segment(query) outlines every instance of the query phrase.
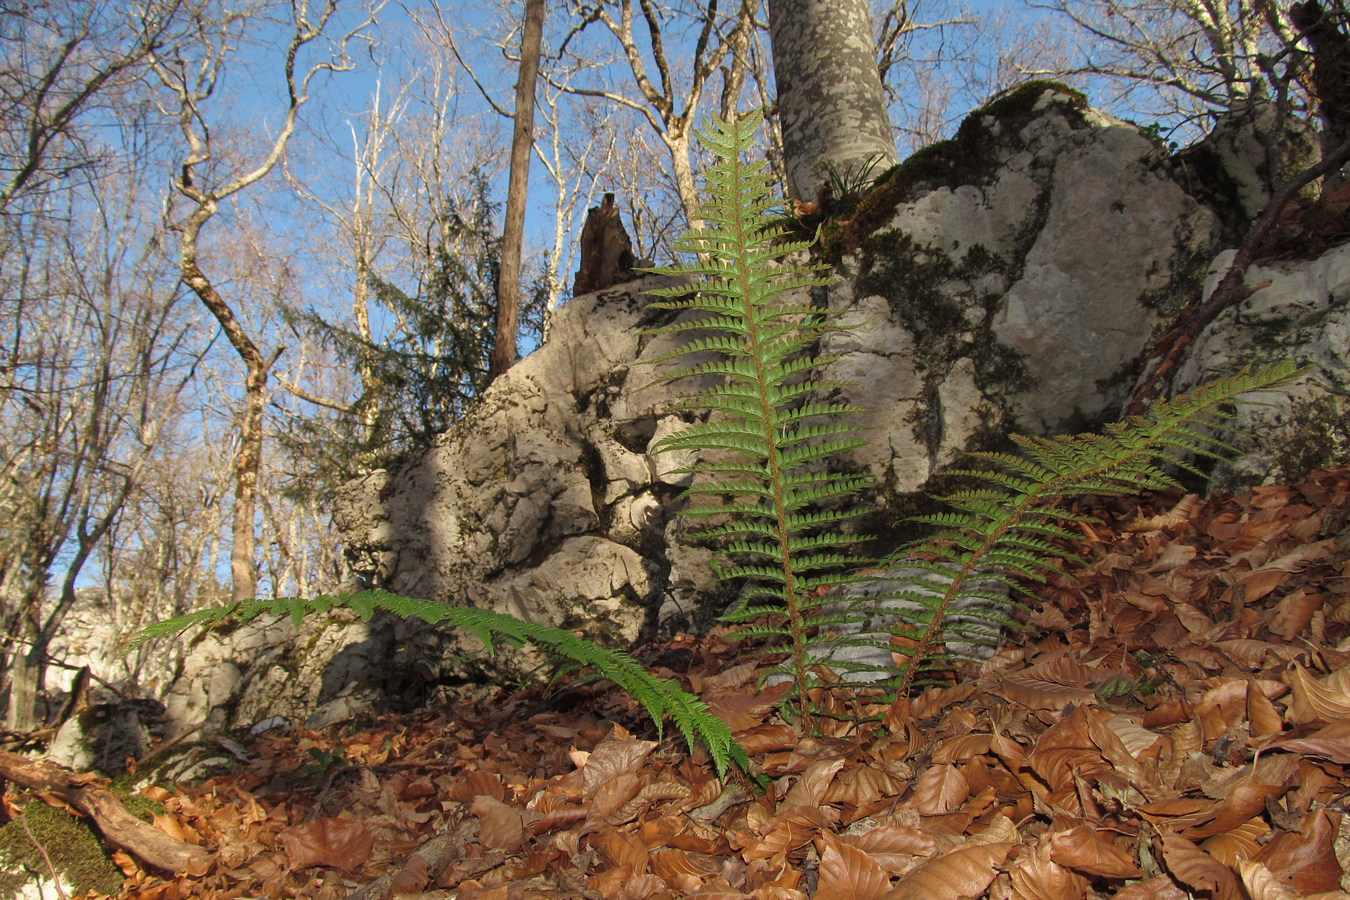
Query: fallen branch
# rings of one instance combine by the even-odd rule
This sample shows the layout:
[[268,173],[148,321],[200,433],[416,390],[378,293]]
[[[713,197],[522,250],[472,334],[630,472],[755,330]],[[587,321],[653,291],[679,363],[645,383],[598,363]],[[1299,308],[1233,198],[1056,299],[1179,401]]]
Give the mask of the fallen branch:
[[1222,311],[1245,300],[1250,294],[1245,284],[1246,273],[1284,209],[1303,187],[1320,177],[1337,170],[1350,159],[1350,138],[1319,162],[1283,184],[1276,190],[1267,206],[1249,228],[1224,275],[1208,298],[1199,297],[1187,304],[1170,327],[1163,333],[1148,352],[1144,377],[1134,390],[1124,410],[1124,416],[1139,415],[1159,396],[1178,368],[1187,350],[1199,335]]
[[472,838],[477,825],[477,819],[466,820],[461,811],[457,820],[439,833],[426,840],[408,859],[400,869],[386,874],[348,895],[347,900],[385,900],[397,891],[400,895],[414,895],[424,890],[426,886],[436,880],[449,864],[462,856],[464,844]]
[[68,804],[91,818],[107,842],[129,853],[151,867],[176,874],[187,872],[203,873],[214,855],[205,848],[189,845],[132,816],[110,790],[92,781],[94,776],[74,772],[46,760],[33,760],[0,750],[0,776],[40,794],[50,795]]

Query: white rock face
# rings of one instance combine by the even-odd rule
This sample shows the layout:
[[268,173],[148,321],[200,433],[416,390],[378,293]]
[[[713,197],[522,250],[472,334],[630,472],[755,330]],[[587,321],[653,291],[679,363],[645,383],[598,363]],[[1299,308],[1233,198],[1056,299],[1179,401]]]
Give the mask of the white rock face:
[[[905,515],[910,497],[964,450],[1008,433],[1080,430],[1114,418],[1141,368],[1141,356],[1155,329],[1203,282],[1206,265],[1217,251],[1218,219],[1161,172],[1156,147],[1130,126],[1078,107],[1066,96],[1048,92],[1018,111],[975,118],[965,157],[905,187],[886,223],[842,260],[835,283],[815,299],[846,312],[852,331],[828,336],[821,351],[841,354],[826,376],[857,382],[842,393],[867,409],[868,443],[847,464],[875,475],[883,527]],[[670,413],[671,399],[698,384],[648,386],[660,371],[646,364],[671,348],[673,338],[643,332],[671,321],[671,313],[647,310],[643,291],[669,282],[655,277],[570,301],[556,316],[551,341],[497,380],[474,409],[424,455],[395,470],[373,473],[346,486],[334,509],[353,569],[369,584],[407,595],[490,608],[625,646],[648,630],[702,628],[734,598],[711,583],[710,551],[681,539],[693,527],[673,512],[693,458],[655,457],[654,443],[693,420],[693,413]],[[189,727],[231,697],[235,712],[220,724],[248,724],[275,714],[303,721],[322,703],[326,716],[388,701],[398,671],[412,671],[431,684],[457,676],[483,682],[496,665],[519,670],[536,662],[530,655],[501,654],[490,662],[474,639],[379,621],[290,637],[286,622],[236,632],[228,645],[204,643],[168,702],[181,727]],[[1191,379],[1221,375],[1264,348],[1290,322],[1289,346],[1324,368],[1326,383],[1346,396],[1346,258],[1253,273],[1273,282],[1197,347]],[[1274,428],[1298,417],[1294,406]]]
[[[1251,294],[1245,301],[1221,314],[1199,337],[1173,380],[1173,393],[1182,393],[1200,384],[1231,374],[1248,365],[1255,367],[1287,359],[1311,367],[1311,372],[1292,391],[1264,396],[1264,404],[1240,406],[1225,439],[1245,452],[1214,473],[1217,488],[1288,481],[1332,460],[1350,461],[1350,245],[1342,245],[1313,260],[1291,260],[1251,266],[1244,280]],[[1233,252],[1227,251],[1214,260],[1204,290],[1207,297],[1231,264]]]

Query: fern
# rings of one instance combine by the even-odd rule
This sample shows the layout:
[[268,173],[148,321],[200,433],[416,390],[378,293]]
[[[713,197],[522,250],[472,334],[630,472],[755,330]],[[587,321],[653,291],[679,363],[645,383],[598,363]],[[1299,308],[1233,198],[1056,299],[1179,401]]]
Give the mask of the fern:
[[691,747],[700,740],[707,748],[719,775],[724,777],[729,761],[748,771],[748,755],[732,736],[729,727],[698,698],[683,691],[675,681],[651,675],[626,653],[602,648],[563,629],[532,623],[489,610],[455,607],[439,601],[412,599],[376,589],[343,596],[321,596],[311,599],[285,598],[245,601],[196,612],[151,625],[137,634],[135,644],[159,637],[177,635],[189,629],[213,627],[227,621],[246,622],[262,614],[289,615],[297,627],[307,613],[325,613],[337,607],[350,608],[366,621],[379,609],[404,617],[415,617],[432,624],[445,623],[470,631],[492,651],[495,637],[500,636],[516,647],[529,643],[612,680],[644,706],[662,732],[665,716],[670,717]]
[[[989,468],[953,471],[982,485],[942,498],[952,510],[914,520],[938,527],[936,534],[905,549],[871,585],[852,574],[868,562],[851,549],[869,536],[845,534],[838,526],[867,508],[838,506],[864,489],[863,478],[826,472],[827,461],[862,444],[843,419],[861,410],[846,404],[813,399],[842,384],[813,377],[837,357],[810,355],[835,314],[801,299],[806,289],[825,284],[820,265],[793,268],[788,259],[810,245],[788,241],[767,215],[775,207],[766,166],[743,161],[761,119],[751,114],[730,125],[714,119],[699,139],[716,159],[705,175],[707,198],[700,211],[708,227],[687,233],[675,246],[698,260],[653,271],[695,279],[692,284],[655,291],[654,307],[691,315],[649,333],[692,335],[684,344],[652,361],[658,363],[692,356],[696,359],[656,380],[718,377],[720,384],[680,399],[674,409],[714,414],[659,442],[655,451],[693,450],[703,454],[700,463],[677,472],[696,475],[684,514],[710,524],[689,537],[722,542],[713,568],[716,578],[746,580],[739,602],[727,616],[743,638],[763,637],[789,651],[778,671],[794,679],[803,717],[813,670],[821,664],[853,681],[886,680],[903,696],[919,672],[945,666],[961,649],[993,644],[1011,627],[1017,578],[1042,581],[1056,559],[1073,556],[1055,541],[1074,539],[1082,517],[1048,504],[1067,494],[1125,494],[1177,485],[1163,467],[1168,461],[1196,471],[1170,454],[1215,457],[1234,450],[1210,435],[1230,416],[1226,408],[1245,394],[1282,388],[1303,374],[1288,363],[1238,374],[1171,401],[1157,401],[1145,414],[1111,426],[1104,433],[1048,438],[1013,436],[1023,453],[975,453]],[[911,658],[897,674],[893,648]]]
[[[1248,394],[1277,390],[1292,384],[1307,371],[1285,361],[1252,372],[1248,369],[1177,398],[1156,400],[1145,414],[1107,426],[1105,433],[1044,437],[1012,436],[1022,453],[972,453],[989,468],[952,471],[984,484],[941,498],[952,510],[911,520],[936,526],[938,531],[900,554],[902,571],[887,577],[903,586],[883,596],[881,603],[906,604],[917,624],[896,629],[910,644],[903,652],[911,657],[895,687],[902,696],[927,662],[944,658],[938,648],[954,639],[977,642],[994,640],[1009,623],[1005,611],[1017,577],[1041,583],[1054,558],[1073,558],[1072,552],[1052,543],[1055,539],[1082,540],[1074,526],[1090,521],[1086,516],[1047,505],[1066,495],[1124,495],[1181,486],[1165,467],[1171,465],[1204,477],[1185,457],[1214,459],[1239,452],[1213,435],[1232,416],[1231,405]],[[953,624],[948,613],[958,607],[965,621]]]
[[722,543],[713,570],[718,580],[745,579],[748,583],[735,608],[723,618],[740,626],[741,635],[770,638],[790,651],[780,670],[795,681],[803,716],[808,715],[806,688],[827,628],[853,621],[832,607],[826,594],[869,562],[854,549],[869,537],[842,533],[840,524],[865,510],[860,504],[838,505],[864,489],[863,477],[828,472],[828,461],[864,443],[844,419],[862,410],[842,403],[812,399],[824,389],[843,385],[814,377],[838,356],[811,354],[838,312],[818,308],[809,299],[809,288],[825,285],[824,266],[793,266],[789,259],[810,245],[786,240],[786,233],[768,219],[776,205],[766,164],[744,161],[762,117],[751,113],[730,124],[713,119],[699,138],[716,160],[705,173],[706,198],[698,213],[707,226],[685,234],[674,246],[698,261],[654,270],[667,275],[697,278],[693,288],[682,286],[652,291],[654,308],[694,314],[648,333],[691,335],[681,346],[651,361],[653,365],[693,356],[686,366],[658,376],[656,383],[697,376],[718,376],[719,385],[681,400],[676,409],[708,410],[717,415],[661,440],[654,451],[700,451],[702,462],[677,472],[695,474],[684,515],[708,524],[689,537]]

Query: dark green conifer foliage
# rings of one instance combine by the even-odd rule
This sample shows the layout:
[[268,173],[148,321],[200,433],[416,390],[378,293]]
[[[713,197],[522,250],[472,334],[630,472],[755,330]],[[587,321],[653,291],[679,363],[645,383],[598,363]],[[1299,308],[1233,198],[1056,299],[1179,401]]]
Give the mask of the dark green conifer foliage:
[[[368,339],[353,328],[331,322],[313,308],[293,315],[292,320],[340,360],[349,361],[354,374],[368,373],[363,393],[334,419],[326,415],[292,421],[280,440],[315,469],[306,480],[329,492],[348,478],[426,449],[464,414],[487,386],[488,360],[494,338],[496,292],[500,266],[500,235],[486,177],[476,170],[467,176],[473,194],[467,204],[444,198],[425,247],[426,267],[386,279],[372,272],[367,279],[372,298],[372,339]],[[530,283],[521,312],[521,342],[537,341],[547,292],[541,279]]]

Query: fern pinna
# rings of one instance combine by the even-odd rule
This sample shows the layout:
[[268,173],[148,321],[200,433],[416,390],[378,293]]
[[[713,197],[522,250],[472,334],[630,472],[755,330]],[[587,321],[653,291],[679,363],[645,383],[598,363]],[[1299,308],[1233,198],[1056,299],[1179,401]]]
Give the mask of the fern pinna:
[[491,652],[498,635],[517,647],[529,643],[611,680],[644,706],[661,731],[665,716],[670,716],[691,747],[697,742],[704,743],[720,776],[725,776],[728,763],[734,762],[744,771],[748,771],[748,755],[732,737],[729,727],[696,697],[682,690],[675,681],[652,675],[627,654],[602,647],[562,629],[522,620],[490,610],[460,607],[437,601],[414,599],[379,590],[368,590],[348,595],[249,600],[199,611],[151,625],[137,634],[136,643],[158,637],[176,635],[188,629],[212,627],[227,621],[244,623],[262,614],[289,615],[297,627],[306,614],[327,612],[338,607],[351,609],[366,621],[379,609],[403,617],[415,617],[431,624],[446,624],[471,631]]
[[655,290],[652,307],[694,314],[650,333],[689,335],[687,342],[651,362],[693,357],[684,368],[660,374],[657,382],[716,375],[721,383],[679,401],[676,410],[711,411],[710,417],[658,442],[656,452],[698,450],[702,460],[684,472],[696,475],[684,514],[708,523],[691,538],[720,542],[722,551],[714,570],[719,579],[747,579],[747,586],[726,619],[741,626],[740,635],[778,638],[791,653],[780,668],[796,682],[803,713],[816,642],[830,638],[823,629],[850,619],[823,595],[868,562],[853,550],[867,536],[842,533],[839,523],[865,509],[859,504],[837,505],[864,488],[862,477],[826,472],[826,461],[863,444],[845,418],[861,410],[846,404],[815,399],[820,390],[843,385],[812,378],[837,357],[811,355],[835,313],[812,305],[808,289],[825,284],[821,266],[795,267],[790,260],[810,245],[786,240],[784,230],[771,223],[769,213],[777,207],[766,163],[745,161],[761,119],[751,113],[730,124],[713,120],[699,139],[716,160],[704,174],[706,197],[698,213],[707,225],[687,233],[674,245],[696,261],[655,270],[664,274],[698,279],[691,285]]
[[[1105,433],[1044,437],[1012,436],[1022,453],[973,453],[990,466],[951,472],[984,484],[942,498],[952,511],[913,518],[940,529],[930,537],[905,549],[885,579],[899,586],[875,599],[880,609],[903,610],[911,623],[894,629],[909,640],[903,652],[912,658],[895,685],[902,696],[923,667],[944,658],[939,648],[955,639],[978,642],[997,638],[999,628],[1009,624],[1005,614],[1017,577],[1042,582],[1054,558],[1075,558],[1056,539],[1077,542],[1083,537],[1072,527],[1089,520],[1071,510],[1047,505],[1064,495],[1126,495],[1181,486],[1163,466],[1170,464],[1204,477],[1188,459],[1220,457],[1238,451],[1218,438],[1235,402],[1249,394],[1283,389],[1307,372],[1287,361],[1212,382],[1178,398],[1156,400],[1144,414],[1108,426]],[[961,610],[960,621],[953,621],[953,609]]]

